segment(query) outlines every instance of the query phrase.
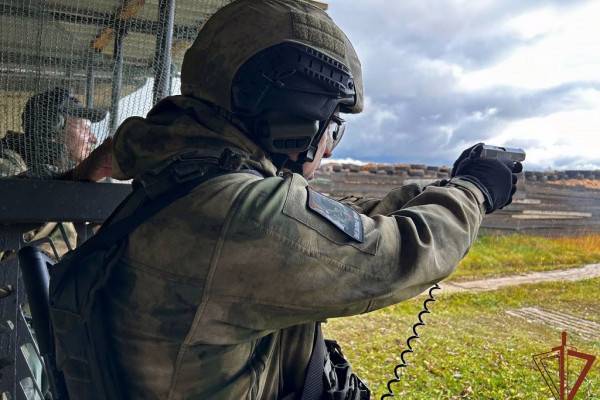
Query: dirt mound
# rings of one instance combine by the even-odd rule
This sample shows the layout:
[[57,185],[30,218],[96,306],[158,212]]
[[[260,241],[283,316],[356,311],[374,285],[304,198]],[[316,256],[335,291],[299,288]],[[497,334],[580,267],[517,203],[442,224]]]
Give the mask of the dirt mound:
[[554,185],[564,186],[577,187],[584,187],[590,189],[600,189],[600,180],[586,179],[567,179],[569,180],[552,181],[547,183]]

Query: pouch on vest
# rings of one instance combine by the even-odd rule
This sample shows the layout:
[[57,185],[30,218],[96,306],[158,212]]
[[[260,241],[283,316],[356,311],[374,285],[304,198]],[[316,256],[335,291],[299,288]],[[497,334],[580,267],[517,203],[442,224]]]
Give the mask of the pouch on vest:
[[103,287],[109,276],[113,266],[119,258],[119,254],[125,246],[122,242],[107,249],[98,249],[87,254],[71,253],[51,269],[50,311],[55,339],[56,362],[57,368],[63,372],[68,392],[72,400],[125,399],[120,391],[121,384],[112,357],[111,347],[108,342],[109,334],[106,329],[103,295]]
[[338,343],[332,340],[325,340],[327,352],[325,363],[324,373],[325,387],[323,399],[330,400],[370,400],[370,390],[366,385],[353,371],[349,363],[345,358]]
[[345,358],[337,341],[324,339],[321,327],[321,322],[317,322],[315,326],[315,338],[313,348],[307,369],[305,379],[301,400],[370,400],[370,390],[353,371],[349,363]]

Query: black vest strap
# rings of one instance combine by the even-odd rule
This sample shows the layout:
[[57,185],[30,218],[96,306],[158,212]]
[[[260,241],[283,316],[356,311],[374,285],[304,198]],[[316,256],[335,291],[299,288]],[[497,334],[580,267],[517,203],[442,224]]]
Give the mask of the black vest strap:
[[[241,165],[224,165],[223,159],[230,156],[231,152],[226,148],[221,157],[210,161],[206,158],[196,159],[183,158],[179,157],[155,174],[150,183],[143,178],[138,181],[134,181],[134,190],[117,208],[93,237],[78,247],[76,251],[68,254],[68,256],[81,259],[99,249],[107,249],[120,241],[151,217],[172,203],[190,193],[194,188],[211,179],[224,175],[234,173],[250,173],[264,178],[260,172],[248,169],[239,169]],[[56,270],[54,281],[60,281],[62,274],[68,272]]]
[[321,323],[317,321],[315,332],[315,341],[307,369],[301,400],[321,400],[324,392],[323,375],[325,361],[326,349],[325,343],[321,328]]

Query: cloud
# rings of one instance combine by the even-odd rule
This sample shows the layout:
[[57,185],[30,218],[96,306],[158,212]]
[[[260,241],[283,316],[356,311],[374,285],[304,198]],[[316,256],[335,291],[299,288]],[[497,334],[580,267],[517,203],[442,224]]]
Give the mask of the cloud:
[[[532,42],[536,38],[522,38],[508,26],[507,22],[517,16],[541,7],[552,7],[556,9],[571,8],[584,1],[573,1],[549,0],[539,1],[505,0],[472,2],[463,0],[425,1],[414,0],[409,1],[371,0],[350,3],[345,0],[330,0],[330,13],[346,32],[355,45],[361,50],[367,51],[371,44],[390,43],[395,48],[404,53],[412,54],[425,58],[438,58],[460,61],[464,65],[479,65],[491,63],[515,47]],[[377,45],[375,51],[379,50]]]
[[[471,2],[460,0],[436,1],[404,1],[374,0],[349,3],[344,0],[330,0],[330,13],[354,43],[362,60],[366,94],[364,114],[349,117],[348,133],[334,156],[385,162],[425,162],[435,164],[450,164],[463,148],[475,142],[497,140],[515,123],[524,119],[548,117],[554,113],[589,108],[582,93],[600,90],[600,80],[567,79],[542,88],[530,88],[520,85],[511,85],[510,76],[494,84],[494,76],[484,84],[464,85],[465,77],[501,64],[513,54],[537,48],[550,35],[557,34],[545,28],[524,32],[515,28],[514,18],[547,10],[562,16],[589,4],[583,1],[526,1],[506,0]],[[522,144],[540,143],[535,138],[523,138]]]
[[[600,85],[587,82],[575,82],[539,91],[504,88],[464,93],[451,90],[434,98],[422,97],[386,96],[381,103],[379,99],[368,97],[364,114],[349,119],[348,133],[339,147],[339,156],[391,162],[396,160],[417,161],[433,163],[450,163],[461,149],[479,141],[490,141],[499,135],[512,122],[533,117],[544,117],[559,111],[575,110],[584,107],[585,99],[581,97],[581,90],[596,86],[600,91]],[[529,139],[527,143],[522,141],[521,144],[532,144],[535,140]]]

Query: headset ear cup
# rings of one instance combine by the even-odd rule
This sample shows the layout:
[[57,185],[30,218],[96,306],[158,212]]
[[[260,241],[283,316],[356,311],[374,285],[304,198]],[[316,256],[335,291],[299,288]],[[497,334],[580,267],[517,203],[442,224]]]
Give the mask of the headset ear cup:
[[255,141],[259,143],[263,149],[268,153],[293,154],[298,154],[307,151],[312,142],[318,134],[320,128],[319,121],[307,119],[283,113],[273,112],[259,117],[255,119],[252,125],[253,128],[251,134]]

